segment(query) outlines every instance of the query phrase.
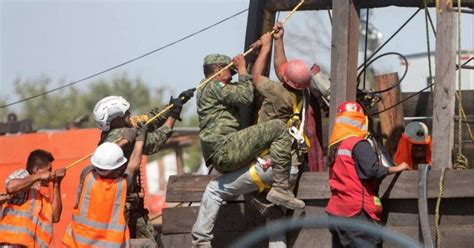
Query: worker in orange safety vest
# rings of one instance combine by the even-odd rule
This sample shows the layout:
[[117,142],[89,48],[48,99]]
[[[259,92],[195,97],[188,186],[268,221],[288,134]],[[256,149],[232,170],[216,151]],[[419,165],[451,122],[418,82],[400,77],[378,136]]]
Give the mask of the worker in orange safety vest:
[[406,162],[409,166],[410,170],[411,169],[417,170],[419,164],[425,164],[432,165],[432,148],[431,137],[429,133],[428,127],[424,123],[420,122],[410,122],[405,128],[405,130],[400,139],[397,148],[397,150],[394,156],[394,162],[399,163]]
[[91,159],[92,166],[88,166],[82,171],[80,183],[72,216],[72,220],[67,229],[62,241],[67,247],[130,247],[130,236],[124,212],[127,190],[127,185],[130,180],[133,173],[140,165],[144,141],[146,134],[146,127],[142,125],[138,128],[134,148],[128,163],[120,146],[114,143],[106,142],[100,145],[96,150]]
[[[3,206],[0,216],[0,247],[48,247],[52,244],[53,223],[59,222],[62,209],[61,195],[60,188],[61,181],[65,175],[65,169],[62,168],[52,172],[52,162],[55,160],[51,153],[43,150],[35,150],[30,153],[27,162],[26,169],[17,170],[8,177],[5,182],[5,187],[7,191],[7,201]],[[48,186],[51,181],[53,182],[53,191],[51,196]]]

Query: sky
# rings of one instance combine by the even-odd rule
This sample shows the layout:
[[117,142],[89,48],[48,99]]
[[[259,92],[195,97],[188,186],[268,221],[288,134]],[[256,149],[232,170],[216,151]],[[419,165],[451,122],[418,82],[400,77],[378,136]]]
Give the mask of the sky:
[[[1,25],[0,54],[0,97],[10,102],[19,99],[14,94],[13,82],[17,79],[34,79],[46,74],[55,82],[70,82],[116,65],[167,44],[247,8],[249,0],[172,0],[168,1],[122,0],[78,0],[70,1],[48,0],[0,0]],[[247,12],[213,28],[149,56],[98,77],[107,78],[126,73],[131,77],[141,77],[150,87],[167,86],[171,95],[197,85],[202,78],[202,61],[204,56],[210,53],[223,53],[231,56],[243,52],[247,19]],[[288,57],[301,57],[308,63],[316,62],[329,72],[330,57],[331,25],[326,11],[305,11],[294,16],[285,24]],[[426,52],[425,25],[423,11],[381,52],[396,51],[406,54]],[[372,10],[370,19],[375,27],[383,33],[383,39],[388,38],[416,9],[390,7]],[[474,16],[464,14],[462,20],[462,49],[474,49]],[[81,89],[85,89],[94,78],[76,85]],[[431,46],[434,51],[435,38],[431,35]],[[280,13],[281,20],[285,13]]]

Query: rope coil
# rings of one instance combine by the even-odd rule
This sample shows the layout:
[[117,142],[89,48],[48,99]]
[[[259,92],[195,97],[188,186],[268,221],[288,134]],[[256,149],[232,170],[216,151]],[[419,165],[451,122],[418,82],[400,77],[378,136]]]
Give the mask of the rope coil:
[[444,180],[446,169],[447,168],[443,168],[441,172],[440,178],[439,181],[439,192],[438,197],[436,202],[435,213],[435,222],[436,238],[436,242],[437,248],[440,248],[441,246],[441,232],[439,227],[440,221],[440,210],[441,200],[444,193]]

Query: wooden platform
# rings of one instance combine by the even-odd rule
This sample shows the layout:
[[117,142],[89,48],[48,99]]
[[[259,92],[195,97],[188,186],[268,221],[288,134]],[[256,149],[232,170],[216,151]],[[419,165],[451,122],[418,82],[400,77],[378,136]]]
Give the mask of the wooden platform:
[[[474,169],[464,171],[446,171],[444,193],[440,211],[441,217],[442,247],[471,247],[474,243],[474,184]],[[390,230],[406,235],[416,240],[420,239],[417,201],[418,193],[417,171],[410,171],[394,176],[388,176],[384,181],[379,191],[383,202],[384,210],[383,224]],[[242,196],[235,199],[229,199],[229,203],[223,206],[219,214],[215,229],[214,247],[225,247],[235,240],[265,222],[253,210],[245,207]],[[198,206],[163,209],[163,231],[162,236],[165,247],[191,247],[191,241],[190,232],[198,213]],[[306,208],[302,211],[295,211],[290,215],[294,218],[305,218],[309,216],[322,216],[330,194],[327,182],[328,173],[303,173],[299,186],[297,196],[306,201]],[[166,202],[199,202],[206,186],[213,176],[189,176],[173,176],[169,179]],[[289,247],[330,247],[330,233],[325,229],[303,229],[288,234]],[[434,218],[436,198],[439,192],[438,187],[440,171],[431,171],[428,178],[429,218],[434,238]],[[267,242],[261,242],[255,247],[266,247]],[[384,247],[392,247],[391,243],[386,243]]]

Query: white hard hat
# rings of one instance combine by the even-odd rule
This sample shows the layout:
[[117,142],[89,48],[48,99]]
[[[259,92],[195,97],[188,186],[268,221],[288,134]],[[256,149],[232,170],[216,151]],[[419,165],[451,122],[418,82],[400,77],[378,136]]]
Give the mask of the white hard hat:
[[108,131],[110,128],[110,124],[113,119],[117,117],[122,117],[129,108],[130,106],[129,102],[120,96],[109,96],[104,98],[97,102],[94,108],[93,112],[95,121],[98,127],[103,131]]
[[426,142],[427,138],[428,138],[429,132],[427,125],[421,122],[414,121],[406,125],[405,130],[405,135],[407,135],[413,142],[418,143],[422,143]]
[[127,160],[124,156],[122,149],[116,143],[105,142],[98,147],[91,158],[91,162],[94,167],[105,170],[113,170],[118,168],[127,162]]

